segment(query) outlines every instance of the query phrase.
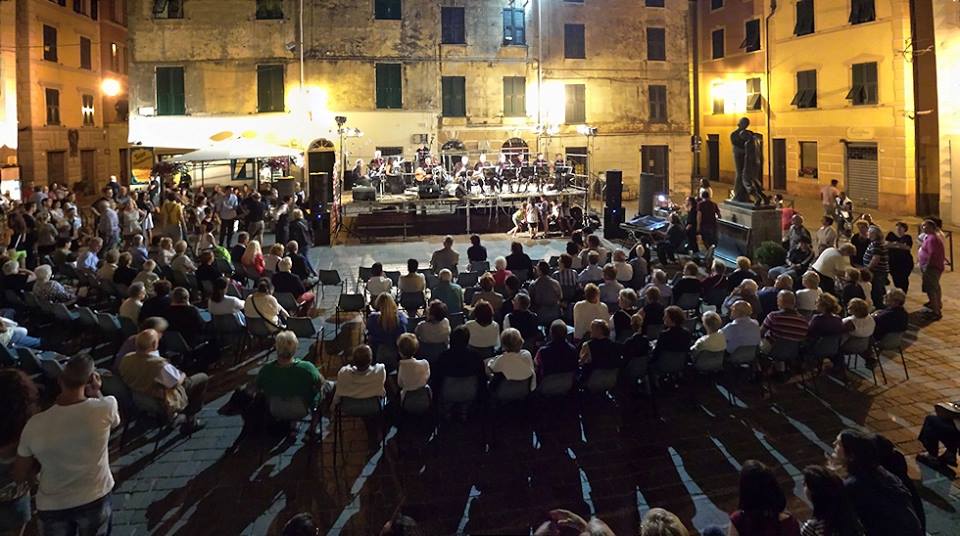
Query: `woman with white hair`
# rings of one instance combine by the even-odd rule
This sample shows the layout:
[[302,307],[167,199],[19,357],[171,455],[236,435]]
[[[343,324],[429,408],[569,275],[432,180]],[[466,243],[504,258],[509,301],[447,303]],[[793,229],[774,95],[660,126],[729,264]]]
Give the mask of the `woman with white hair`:
[[20,268],[20,264],[15,260],[9,260],[2,265],[2,272],[3,276],[0,282],[5,290],[11,290],[17,292],[25,292],[30,284],[35,281],[36,277],[32,271]]
[[752,279],[744,279],[739,284],[724,301],[720,310],[728,314],[732,305],[736,302],[741,300],[749,303],[754,314],[762,310],[762,306],[757,295],[759,287],[756,281]]
[[491,274],[494,279],[495,287],[503,287],[507,278],[512,275],[511,271],[507,269],[507,261],[505,257],[499,256],[494,261],[494,266],[495,270]]
[[66,287],[60,283],[52,279],[52,268],[45,264],[37,267],[34,271],[36,277],[36,281],[33,288],[33,292],[39,301],[47,301],[51,303],[59,303],[70,304],[76,300],[76,294],[74,290]]
[[121,304],[118,312],[118,316],[128,318],[136,324],[139,320],[140,311],[147,294],[143,282],[137,282],[130,285],[128,292],[128,296]]
[[156,272],[157,264],[153,259],[149,259],[144,262],[140,272],[136,276],[133,281],[135,283],[141,283],[144,285],[146,293],[149,295],[153,295],[153,284],[160,280],[160,278]]

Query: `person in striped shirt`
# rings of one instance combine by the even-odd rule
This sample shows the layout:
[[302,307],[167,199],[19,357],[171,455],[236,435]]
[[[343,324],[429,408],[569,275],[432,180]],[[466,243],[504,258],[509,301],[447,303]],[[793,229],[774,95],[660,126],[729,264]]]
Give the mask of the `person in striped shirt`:
[[764,321],[761,327],[761,351],[768,352],[772,349],[774,343],[779,340],[799,342],[806,338],[808,331],[808,320],[796,310],[796,294],[790,290],[782,290],[778,293],[777,300],[778,310],[770,313]]
[[872,285],[871,296],[875,309],[884,309],[884,299],[889,271],[889,258],[882,231],[878,226],[870,226],[868,230],[868,237],[870,241],[863,257],[863,264],[872,274]]

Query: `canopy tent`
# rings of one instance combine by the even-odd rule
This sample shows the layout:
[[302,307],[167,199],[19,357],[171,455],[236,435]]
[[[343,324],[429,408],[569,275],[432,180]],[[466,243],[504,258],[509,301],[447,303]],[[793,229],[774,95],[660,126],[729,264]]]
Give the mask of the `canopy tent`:
[[274,158],[279,157],[295,157],[302,156],[302,153],[298,150],[249,139],[237,138],[216,143],[208,147],[180,155],[170,159],[175,162],[202,162]]

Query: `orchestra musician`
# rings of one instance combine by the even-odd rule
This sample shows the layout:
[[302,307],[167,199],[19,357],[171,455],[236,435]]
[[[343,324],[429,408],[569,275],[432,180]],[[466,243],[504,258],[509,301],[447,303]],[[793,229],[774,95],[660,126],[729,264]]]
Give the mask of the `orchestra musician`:
[[560,172],[562,167],[566,167],[567,163],[562,154],[557,153],[555,158],[554,165],[554,172]]
[[474,171],[482,171],[483,169],[488,167],[487,158],[486,153],[481,153],[478,158],[478,162],[474,166]]
[[469,157],[465,155],[460,158],[460,159],[454,166],[453,172],[453,176],[456,178],[467,177],[470,170],[469,163]]
[[536,158],[534,162],[534,166],[538,173],[543,169],[548,169],[549,165],[544,156],[543,153],[537,153]]
[[362,159],[357,159],[353,168],[350,172],[351,185],[356,186],[360,185],[367,186],[371,185],[369,179],[364,177],[363,170],[363,163]]
[[370,162],[368,169],[369,174],[382,173],[383,170],[386,164],[385,160],[382,156],[382,152],[379,150],[375,150],[373,158]]

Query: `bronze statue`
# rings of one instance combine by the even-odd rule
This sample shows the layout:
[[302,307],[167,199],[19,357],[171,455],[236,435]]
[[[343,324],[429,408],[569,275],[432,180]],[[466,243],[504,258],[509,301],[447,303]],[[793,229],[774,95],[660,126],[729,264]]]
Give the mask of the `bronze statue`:
[[733,149],[736,172],[733,201],[748,203],[753,202],[757,207],[770,205],[770,199],[764,192],[761,180],[763,163],[762,139],[758,135],[748,129],[750,122],[748,118],[741,118],[738,123],[738,127],[730,136]]

